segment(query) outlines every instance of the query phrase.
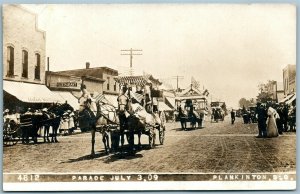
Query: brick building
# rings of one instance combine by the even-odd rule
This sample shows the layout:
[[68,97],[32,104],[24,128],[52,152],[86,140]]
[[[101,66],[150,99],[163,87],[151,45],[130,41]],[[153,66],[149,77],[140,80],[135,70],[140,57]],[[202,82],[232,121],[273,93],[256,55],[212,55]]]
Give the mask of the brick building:
[[46,33],[37,27],[37,15],[17,5],[4,5],[3,8],[3,73],[3,79],[6,80],[19,81],[32,83],[43,84],[45,83],[45,53],[46,37]]
[[4,107],[19,112],[25,111],[28,107],[35,108],[41,108],[47,106],[54,102],[63,102],[63,99],[48,89],[45,85],[45,55],[46,33],[38,28],[37,19],[37,15],[27,10],[19,5],[3,5],[3,95]]

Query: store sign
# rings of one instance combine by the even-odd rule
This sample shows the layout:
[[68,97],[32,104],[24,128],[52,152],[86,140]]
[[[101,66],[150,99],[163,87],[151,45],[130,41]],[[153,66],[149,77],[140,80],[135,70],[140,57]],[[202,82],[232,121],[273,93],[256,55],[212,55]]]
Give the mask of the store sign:
[[78,83],[76,82],[57,82],[57,87],[62,87],[66,88],[67,87],[68,88],[70,87],[75,88],[73,87],[77,88],[78,87]]

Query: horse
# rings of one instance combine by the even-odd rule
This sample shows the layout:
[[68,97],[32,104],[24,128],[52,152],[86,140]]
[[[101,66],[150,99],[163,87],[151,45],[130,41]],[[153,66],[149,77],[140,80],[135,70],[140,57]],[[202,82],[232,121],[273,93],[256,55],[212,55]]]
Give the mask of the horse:
[[53,105],[48,108],[47,112],[44,112],[43,114],[44,138],[44,142],[50,142],[49,137],[50,126],[51,128],[52,126],[52,131],[51,142],[55,142],[56,143],[58,142],[57,137],[57,132],[60,125],[61,119],[61,118],[65,112],[65,111],[69,110],[73,111],[74,110],[69,104],[65,103],[64,104],[54,103]]
[[[127,118],[127,125],[130,132],[133,133],[132,137],[132,139],[134,134],[138,134],[138,143],[139,149],[141,146],[141,136],[143,132],[149,136],[149,143],[150,147],[154,147],[155,145],[155,141],[156,137],[155,128],[159,129],[159,127],[162,127],[162,131],[164,126],[164,125],[158,113],[151,113],[153,114],[148,113],[144,107],[142,107],[139,103],[135,103],[131,104],[129,101],[129,108],[133,109],[131,113]],[[130,143],[134,144],[134,141]]]
[[187,126],[186,124],[188,120],[187,116],[187,112],[186,110],[182,110],[180,107],[179,112],[178,116],[181,124],[181,126],[182,130],[186,130]]
[[100,101],[96,102],[95,102],[89,98],[82,96],[79,100],[81,108],[80,108],[78,117],[85,121],[87,125],[86,128],[91,129],[91,135],[92,137],[91,144],[92,142],[91,153],[92,158],[95,154],[94,146],[95,144],[95,137],[96,131],[99,131],[102,135],[102,140],[104,144],[106,154],[109,154],[110,147],[109,144],[109,137],[108,133],[109,129],[109,124],[111,123],[115,123],[115,121],[110,121],[112,120],[108,118],[110,117],[106,117],[101,109]]

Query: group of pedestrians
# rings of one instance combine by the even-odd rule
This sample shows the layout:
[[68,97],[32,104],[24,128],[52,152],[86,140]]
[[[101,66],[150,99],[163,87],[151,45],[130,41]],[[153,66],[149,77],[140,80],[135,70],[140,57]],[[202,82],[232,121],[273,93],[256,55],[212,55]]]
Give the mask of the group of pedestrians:
[[[289,110],[288,105],[282,104],[274,104],[268,103],[266,106],[258,102],[257,107],[257,117],[259,134],[258,134],[257,138],[272,137],[277,137],[278,135],[283,133],[283,132],[288,130],[289,112]],[[291,127],[290,130],[292,130]]]
[[[256,111],[254,115],[255,119],[255,121],[257,121],[258,126],[258,130],[259,132],[257,138],[273,137],[277,137],[285,132],[290,131],[296,131],[296,107],[295,105],[290,107],[286,104],[282,103],[278,104],[272,103],[263,104],[261,103],[257,103]],[[236,115],[236,113],[232,108],[231,115],[231,124],[234,124]],[[245,121],[245,118],[242,119]],[[249,122],[245,122],[243,123],[247,123]]]
[[77,127],[76,127],[77,125],[75,123],[75,115],[73,111],[69,110],[65,112],[61,118],[61,122],[60,124],[59,131],[64,135],[72,134]]

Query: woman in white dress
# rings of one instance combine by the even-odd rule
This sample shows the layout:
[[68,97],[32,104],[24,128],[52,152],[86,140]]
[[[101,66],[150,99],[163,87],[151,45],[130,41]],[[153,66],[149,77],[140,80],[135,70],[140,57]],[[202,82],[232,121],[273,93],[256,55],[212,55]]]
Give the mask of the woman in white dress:
[[276,118],[280,117],[279,116],[276,110],[270,106],[268,109],[268,113],[266,114],[268,114],[267,125],[267,137],[277,137],[278,135],[278,129],[276,123]]

